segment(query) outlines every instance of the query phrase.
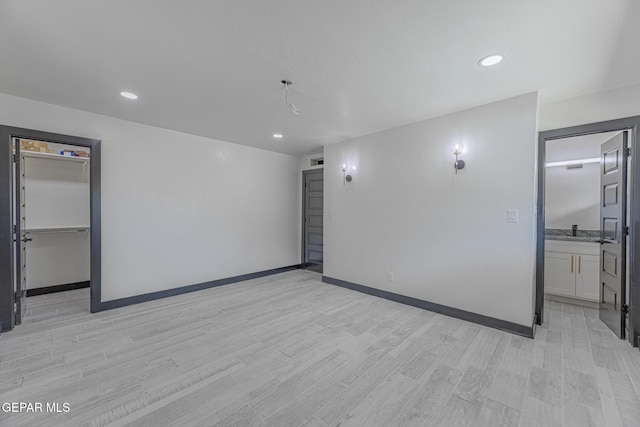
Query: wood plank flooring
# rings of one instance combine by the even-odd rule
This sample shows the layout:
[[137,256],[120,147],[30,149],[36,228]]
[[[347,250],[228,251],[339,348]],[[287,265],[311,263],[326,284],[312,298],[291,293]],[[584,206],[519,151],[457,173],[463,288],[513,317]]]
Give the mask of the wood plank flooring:
[[322,283],[319,274],[300,270],[95,314],[88,313],[88,289],[28,298],[26,323],[0,336],[0,402],[69,403],[69,412],[19,413],[0,412],[0,426],[299,426],[316,427],[339,426],[640,426],[640,352],[617,338],[599,321],[597,310],[550,301],[546,305],[546,324],[537,330],[535,341],[529,339]]

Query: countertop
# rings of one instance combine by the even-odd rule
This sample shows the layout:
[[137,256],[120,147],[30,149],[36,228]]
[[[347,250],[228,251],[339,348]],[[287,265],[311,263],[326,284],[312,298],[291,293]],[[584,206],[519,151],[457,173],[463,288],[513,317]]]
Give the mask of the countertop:
[[567,241],[578,242],[582,242],[597,243],[600,238],[600,230],[577,230],[577,236],[572,236],[572,229],[545,229],[545,240]]

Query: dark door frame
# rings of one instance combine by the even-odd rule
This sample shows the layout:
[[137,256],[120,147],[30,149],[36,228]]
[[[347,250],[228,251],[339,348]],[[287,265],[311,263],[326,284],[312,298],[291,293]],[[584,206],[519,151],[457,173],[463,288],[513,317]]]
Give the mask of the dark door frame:
[[302,268],[307,268],[306,247],[305,225],[306,217],[306,179],[306,175],[310,173],[316,173],[319,171],[321,171],[323,175],[323,182],[324,180],[324,168],[314,168],[316,169],[302,170],[302,204],[301,233],[302,237],[301,242],[301,264]]
[[540,132],[538,138],[537,220],[536,253],[535,321],[539,325],[543,324],[544,304],[544,265],[545,243],[545,175],[546,142],[558,139],[607,132],[629,130],[631,134],[629,140],[632,154],[629,166],[630,184],[628,191],[629,197],[630,214],[627,220],[630,228],[628,239],[629,247],[629,294],[627,299],[629,307],[629,334],[628,339],[635,348],[639,345],[640,323],[640,260],[633,262],[640,254],[640,155],[635,153],[636,149],[640,154],[640,116],[634,116],[625,118],[570,127]]
[[[15,259],[14,233],[12,226],[13,163],[13,138],[31,139],[90,148],[91,152],[90,161],[90,275],[90,312],[98,312],[101,302],[101,144],[100,140],[78,137],[22,128],[0,125],[0,323],[0,331],[9,331],[15,326],[14,305],[14,277]],[[19,237],[19,228],[16,233]]]

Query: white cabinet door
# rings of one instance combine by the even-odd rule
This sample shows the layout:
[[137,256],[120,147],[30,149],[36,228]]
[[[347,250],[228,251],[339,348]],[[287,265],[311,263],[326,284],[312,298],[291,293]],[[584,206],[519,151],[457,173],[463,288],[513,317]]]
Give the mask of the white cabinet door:
[[594,301],[598,301],[600,297],[599,292],[599,275],[600,261],[599,256],[578,254],[577,270],[576,281],[576,296]]
[[547,251],[545,255],[544,278],[544,282],[545,292],[567,296],[576,296],[575,276],[577,257],[571,254],[560,252],[555,252]]

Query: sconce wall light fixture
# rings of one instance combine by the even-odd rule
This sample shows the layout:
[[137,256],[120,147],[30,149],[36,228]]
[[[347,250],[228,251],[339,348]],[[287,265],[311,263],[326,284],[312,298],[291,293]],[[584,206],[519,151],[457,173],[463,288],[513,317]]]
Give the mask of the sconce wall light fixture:
[[455,172],[457,175],[458,170],[462,169],[466,166],[464,160],[458,159],[459,155],[463,152],[464,148],[462,144],[456,144],[454,148],[453,153],[455,155],[455,159],[454,166]]
[[[342,165],[343,179],[343,186],[346,185],[347,182],[351,182],[352,180],[353,179],[351,174],[348,174],[349,169],[348,165],[343,163]],[[352,167],[353,170],[355,170],[355,167]]]

